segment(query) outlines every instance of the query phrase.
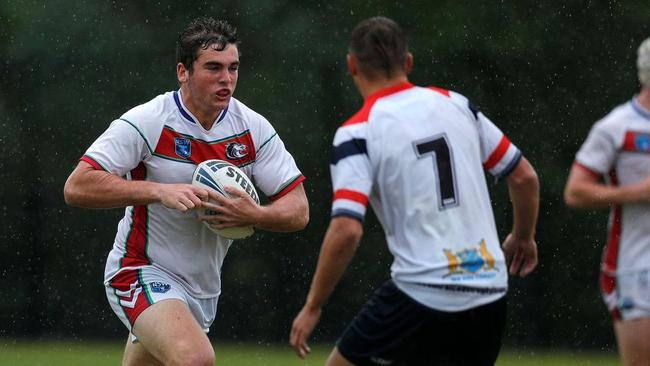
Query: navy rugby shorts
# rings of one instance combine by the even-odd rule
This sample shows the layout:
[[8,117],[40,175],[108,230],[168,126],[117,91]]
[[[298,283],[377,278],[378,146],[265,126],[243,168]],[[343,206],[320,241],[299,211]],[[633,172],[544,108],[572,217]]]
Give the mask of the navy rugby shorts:
[[356,365],[451,365],[456,366],[469,365],[474,366],[493,365],[499,353],[505,324],[507,303],[505,297],[491,303],[460,312],[446,312],[434,310],[417,302],[398,289],[390,279],[378,289],[352,321],[337,343],[337,348],[343,357]]

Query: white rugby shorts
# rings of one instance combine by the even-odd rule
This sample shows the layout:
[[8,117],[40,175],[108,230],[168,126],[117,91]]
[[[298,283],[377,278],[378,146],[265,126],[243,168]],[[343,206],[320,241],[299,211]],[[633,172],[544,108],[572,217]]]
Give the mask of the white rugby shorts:
[[[112,309],[118,317],[130,332],[138,317],[147,308],[160,301],[170,299],[178,299],[187,304],[192,314],[203,330],[207,333],[216,315],[218,297],[204,299],[191,296],[184,287],[161,269],[149,265],[135,269],[125,269],[121,271],[105,284],[107,298]],[[133,340],[137,340],[134,335]]]

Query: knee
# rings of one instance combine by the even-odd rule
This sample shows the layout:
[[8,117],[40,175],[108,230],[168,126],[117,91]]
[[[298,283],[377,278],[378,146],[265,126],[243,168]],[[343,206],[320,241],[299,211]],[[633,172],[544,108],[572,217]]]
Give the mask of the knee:
[[215,366],[215,355],[213,349],[210,347],[193,347],[189,346],[177,351],[175,355],[172,357],[172,361],[167,365],[174,366]]

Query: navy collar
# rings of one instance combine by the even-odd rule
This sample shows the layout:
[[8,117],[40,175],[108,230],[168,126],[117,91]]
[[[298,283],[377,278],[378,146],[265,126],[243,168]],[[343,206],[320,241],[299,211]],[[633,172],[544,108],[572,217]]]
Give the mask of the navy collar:
[[[198,121],[192,114],[184,105],[180,96],[180,91],[173,91],[173,98],[176,105],[182,117],[189,122],[195,124],[199,124]],[[226,115],[228,110],[228,106],[222,110],[214,123],[217,124],[224,119]]]

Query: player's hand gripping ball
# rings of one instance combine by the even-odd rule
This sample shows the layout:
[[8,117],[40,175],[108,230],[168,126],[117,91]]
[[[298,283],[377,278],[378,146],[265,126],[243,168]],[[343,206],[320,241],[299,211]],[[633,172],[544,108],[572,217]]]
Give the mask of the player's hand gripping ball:
[[[231,197],[223,188],[229,186],[245,191],[259,205],[259,197],[250,179],[239,168],[228,162],[215,159],[204,161],[197,165],[192,178],[192,184],[199,187],[209,189],[229,198]],[[204,221],[203,223],[212,231],[221,236],[230,239],[241,239],[251,236],[254,232],[253,226],[235,227],[223,229],[217,229]],[[211,215],[211,210],[205,208],[204,215]]]

